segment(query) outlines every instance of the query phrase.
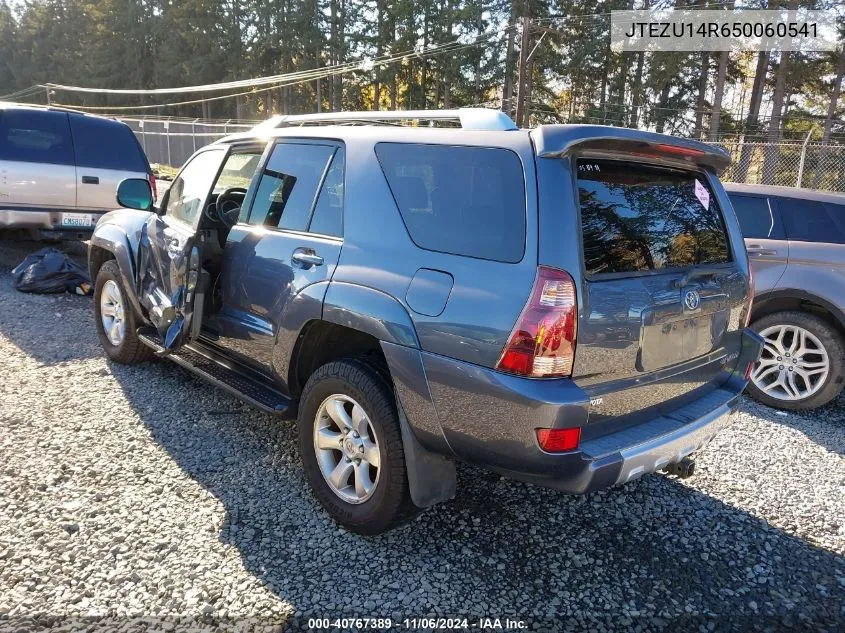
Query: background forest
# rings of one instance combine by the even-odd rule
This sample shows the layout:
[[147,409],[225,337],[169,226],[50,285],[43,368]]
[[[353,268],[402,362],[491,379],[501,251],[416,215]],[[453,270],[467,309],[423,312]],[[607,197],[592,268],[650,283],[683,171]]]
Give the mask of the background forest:
[[[51,101],[114,113],[226,119],[258,119],[270,112],[294,113],[351,109],[415,109],[479,105],[514,110],[520,46],[527,46],[532,53],[525,122],[590,122],[637,127],[712,140],[736,138],[774,142],[811,136],[814,141],[845,140],[845,105],[839,95],[845,68],[845,53],[613,53],[609,41],[610,10],[648,7],[648,0],[0,0],[0,97],[45,103],[46,89],[32,87],[45,82],[110,89],[179,87],[293,73],[300,74],[258,88],[169,95],[112,95],[54,90]],[[789,7],[833,8],[845,14],[844,0],[788,0]],[[735,2],[706,3],[695,0],[651,1],[652,6],[725,8]],[[735,6],[766,8],[766,0],[748,0]],[[522,37],[523,16],[533,19],[526,39]]]

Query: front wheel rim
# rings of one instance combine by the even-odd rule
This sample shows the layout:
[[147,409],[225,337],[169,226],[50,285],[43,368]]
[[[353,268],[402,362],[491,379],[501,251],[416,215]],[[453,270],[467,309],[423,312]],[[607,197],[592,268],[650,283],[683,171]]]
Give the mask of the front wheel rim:
[[794,402],[806,399],[816,394],[823,388],[830,371],[830,363],[827,351],[817,336],[808,330],[797,325],[775,325],[764,329],[759,333],[764,339],[764,348],[760,359],[755,366],[751,379],[754,385],[763,393],[777,400]]
[[328,486],[336,496],[351,504],[360,504],[369,499],[376,490],[381,472],[380,463],[379,440],[373,425],[363,407],[348,395],[334,394],[324,400],[318,409],[314,422],[313,443],[319,469]]
[[119,346],[123,341],[125,337],[125,315],[122,297],[120,290],[115,281],[108,279],[103,286],[100,297],[100,317],[104,332],[106,337],[113,346]]

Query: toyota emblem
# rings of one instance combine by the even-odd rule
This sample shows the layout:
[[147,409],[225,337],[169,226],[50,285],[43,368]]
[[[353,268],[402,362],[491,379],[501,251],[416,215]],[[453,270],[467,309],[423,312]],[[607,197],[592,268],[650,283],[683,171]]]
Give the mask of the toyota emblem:
[[700,293],[696,290],[688,290],[684,296],[684,305],[687,310],[692,311],[698,309],[700,305]]

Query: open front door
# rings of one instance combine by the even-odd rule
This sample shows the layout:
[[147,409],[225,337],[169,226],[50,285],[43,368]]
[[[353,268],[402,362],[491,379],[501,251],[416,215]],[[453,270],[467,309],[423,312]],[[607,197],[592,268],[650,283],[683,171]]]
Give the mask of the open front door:
[[139,300],[158,333],[161,346],[168,352],[177,349],[199,335],[205,289],[208,284],[207,274],[202,270],[203,254],[199,231],[202,218],[210,197],[213,183],[228,152],[226,148],[212,148],[198,153],[191,158],[174,181],[162,202],[161,215],[152,215],[143,228],[138,250],[137,287]]

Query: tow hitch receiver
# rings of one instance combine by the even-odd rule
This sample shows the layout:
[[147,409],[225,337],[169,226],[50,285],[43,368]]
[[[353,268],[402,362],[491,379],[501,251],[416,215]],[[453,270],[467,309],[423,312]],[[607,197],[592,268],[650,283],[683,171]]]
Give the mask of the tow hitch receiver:
[[670,475],[674,475],[681,479],[686,479],[690,477],[694,474],[695,466],[695,461],[686,456],[679,462],[672,463],[666,466],[663,470]]

